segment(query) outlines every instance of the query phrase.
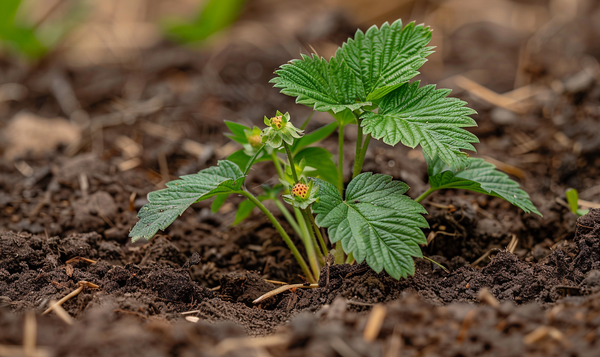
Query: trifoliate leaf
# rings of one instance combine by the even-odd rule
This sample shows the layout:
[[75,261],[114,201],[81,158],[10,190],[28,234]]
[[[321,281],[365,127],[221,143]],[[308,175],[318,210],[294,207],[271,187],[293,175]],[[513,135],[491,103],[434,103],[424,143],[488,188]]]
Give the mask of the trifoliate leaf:
[[423,207],[404,194],[409,188],[404,182],[392,181],[391,176],[367,173],[362,173],[354,178],[349,184],[346,190],[346,199],[344,200],[335,186],[323,180],[314,179],[319,188],[317,195],[319,199],[312,207],[316,217],[316,223],[322,227],[327,227],[331,243],[341,241],[343,249],[347,254],[352,253],[358,263],[366,260],[367,264],[377,272],[385,269],[388,274],[397,279],[414,274],[414,262],[412,257],[421,257],[422,253],[419,244],[426,244],[426,237],[420,228],[427,228],[428,224],[421,214],[427,213]]
[[165,189],[148,193],[148,203],[142,207],[138,213],[139,220],[129,234],[133,241],[143,238],[149,239],[153,237],[158,230],[163,230],[167,227],[192,204],[211,197],[217,194],[232,193],[240,191],[245,177],[239,167],[233,162],[225,160],[219,162],[218,166],[207,168],[195,174],[183,176],[178,180],[168,182]]
[[446,189],[451,188],[468,190],[501,198],[520,208],[527,213],[534,213],[542,216],[531,201],[528,194],[520,188],[518,183],[510,179],[508,175],[500,171],[496,170],[494,165],[478,158],[468,158],[467,162],[468,166],[467,169],[461,171],[451,168],[438,158],[430,159],[426,157],[428,163],[429,181],[431,187],[435,189]]
[[424,154],[430,158],[438,156],[446,163],[458,169],[465,169],[466,155],[460,150],[475,150],[471,143],[478,142],[477,136],[461,128],[476,126],[476,122],[468,116],[477,113],[464,105],[467,103],[456,98],[448,98],[449,89],[440,89],[436,90],[434,85],[419,87],[419,81],[411,84],[405,84],[387,95],[381,103],[379,113],[367,112],[363,113],[361,123],[365,134],[371,134],[374,138],[379,139],[390,145],[395,145],[399,142],[412,148],[421,145]]
[[403,28],[401,19],[390,25],[386,23],[379,29],[374,25],[364,33],[359,29],[354,38],[348,40],[336,54],[336,57],[341,58],[345,61],[359,79],[363,87],[362,91],[367,94],[366,100],[373,101],[381,98],[402,84],[419,74],[418,70],[426,61],[425,57],[431,53],[431,47],[426,47],[432,36],[431,28],[410,23]]
[[358,79],[347,64],[342,60],[332,57],[330,62],[316,55],[310,56],[302,55],[302,59],[295,59],[286,64],[282,65],[280,69],[275,72],[278,76],[270,81],[276,88],[280,88],[283,94],[296,97],[296,102],[312,107],[316,110],[324,112],[328,111],[339,112],[347,108],[353,111],[371,103],[366,101],[366,96]]

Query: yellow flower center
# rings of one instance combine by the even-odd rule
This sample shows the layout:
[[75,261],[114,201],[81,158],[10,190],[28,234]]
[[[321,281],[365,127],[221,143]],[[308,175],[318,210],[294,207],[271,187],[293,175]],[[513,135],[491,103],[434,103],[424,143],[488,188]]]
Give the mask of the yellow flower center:
[[282,116],[276,116],[278,117],[273,117],[271,120],[271,124],[276,126],[279,129],[281,129],[282,121]]
[[292,189],[292,194],[296,196],[299,196],[305,199],[308,192],[308,186],[302,183],[296,183]]

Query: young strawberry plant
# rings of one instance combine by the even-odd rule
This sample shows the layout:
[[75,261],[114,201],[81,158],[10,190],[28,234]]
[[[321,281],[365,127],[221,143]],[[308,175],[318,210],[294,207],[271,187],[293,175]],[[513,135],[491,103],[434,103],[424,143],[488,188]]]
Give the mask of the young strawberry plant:
[[[422,228],[429,227],[423,215],[428,212],[419,203],[433,192],[442,189],[464,189],[502,198],[525,211],[540,214],[518,184],[483,160],[469,157],[463,150],[475,151],[476,136],[464,129],[477,125],[470,115],[475,114],[463,101],[448,97],[449,90],[411,80],[434,49],[428,46],[432,33],[430,28],[412,23],[405,26],[399,21],[358,32],[328,60],[313,54],[282,65],[271,82],[285,94],[296,97],[296,102],[330,114],[333,122],[305,135],[308,118],[298,129],[294,126],[288,113],[277,112],[273,118],[264,118],[265,129],[247,127],[237,123],[225,122],[232,133],[226,135],[244,147],[215,166],[166,184],[168,188],[148,194],[149,202],[139,212],[139,221],[130,233],[131,239],[152,238],[159,229],[165,229],[193,203],[215,197],[215,211],[231,193],[247,198],[238,207],[236,223],[248,216],[254,207],[258,207],[272,223],[295,257],[309,282],[316,282],[330,249],[334,251],[335,263],[364,261],[377,272],[384,270],[396,279],[414,274],[414,257],[422,257],[420,246],[427,243]],[[413,148],[421,146],[428,168],[430,188],[414,200],[405,194],[410,187],[386,174],[361,173],[365,157],[372,138],[393,146],[399,143]],[[281,184],[265,188],[257,197],[243,185],[251,166],[267,160],[275,166]],[[344,130],[349,125],[356,125],[358,130],[352,173],[343,173]],[[305,247],[308,264],[282,226],[262,202],[272,200]],[[328,150],[312,146],[333,134],[337,130],[339,144],[337,164]],[[321,228],[327,228],[327,236],[322,235]],[[345,177],[351,177],[350,182],[345,186]]]

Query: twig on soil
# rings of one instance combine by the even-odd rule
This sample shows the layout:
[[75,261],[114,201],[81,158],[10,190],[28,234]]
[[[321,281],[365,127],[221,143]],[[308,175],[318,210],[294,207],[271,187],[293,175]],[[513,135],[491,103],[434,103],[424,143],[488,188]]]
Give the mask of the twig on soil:
[[186,316],[185,319],[186,320],[193,323],[197,323],[200,319],[199,317],[193,316]]
[[79,288],[78,288],[67,295],[54,304],[51,305],[47,310],[42,313],[42,315],[45,315],[52,311],[57,305],[61,305],[73,297],[77,295],[82,291],[85,286],[87,286],[91,288],[99,288],[99,286],[89,282],[85,281],[80,281],[79,283],[78,281]]
[[401,324],[397,324],[394,328],[387,347],[385,350],[384,355],[386,357],[395,357],[400,356],[401,348],[402,350],[403,344],[401,330],[402,329]]
[[70,264],[79,261],[84,261],[92,264],[96,264],[97,262],[93,260],[86,258],[78,256],[73,258],[72,258],[66,261],[65,264]]
[[271,291],[259,297],[253,301],[254,305],[268,298],[276,295],[291,289],[300,288],[317,288],[320,286],[317,284],[312,284],[308,285],[302,284],[293,284],[289,285],[285,285]]
[[71,325],[73,325],[73,319],[66,310],[63,309],[61,305],[56,305],[56,301],[55,300],[51,300],[50,305],[53,306],[53,310],[59,318],[63,320],[66,324]]
[[277,285],[288,285],[288,283],[279,281],[273,280],[264,279],[264,281]]
[[525,113],[528,109],[528,105],[525,104],[525,99],[529,99],[527,97],[513,98],[509,96],[497,93],[461,75],[457,75],[453,77],[454,83],[459,87],[487,102],[496,106],[504,108],[519,114]]
[[370,342],[375,341],[381,329],[382,324],[385,319],[387,312],[386,305],[378,304],[373,307],[371,314],[370,314],[365,328],[363,333],[363,337],[365,341]]
[[516,235],[514,234],[513,233],[511,241],[509,243],[505,249],[511,253],[514,253],[514,251],[519,241]]
[[487,288],[482,288],[478,293],[478,298],[480,302],[485,303],[494,308],[496,308],[500,305],[498,301],[491,293]]
[[482,261],[489,256],[492,252],[501,251],[501,249],[497,248],[491,248],[490,250],[485,253],[479,258],[474,262],[470,264],[472,265],[470,266],[474,267],[476,266]]
[[191,310],[193,311],[189,311],[180,313],[180,315],[187,315],[195,313],[199,313],[201,311],[199,310]]
[[39,348],[35,350],[35,354],[31,355],[27,355],[23,350],[21,346],[0,345],[0,357],[19,357],[23,356],[24,357],[48,357],[51,355],[49,350],[43,348]]
[[277,334],[275,335],[269,336],[262,338],[253,338],[249,337],[239,338],[227,338],[221,341],[214,349],[215,354],[220,355],[224,355],[232,351],[240,349],[248,349],[252,348],[256,349],[259,348],[280,346],[288,344],[291,339],[290,335],[284,334]]
[[450,272],[446,267],[432,259],[425,256],[422,257],[422,258],[436,265],[440,268],[446,273],[450,273]]
[[221,285],[219,285],[219,286],[211,288],[209,289],[212,291],[217,291],[221,289]]
[[533,331],[528,334],[523,338],[523,342],[528,345],[533,344],[540,341],[546,337],[550,337],[553,339],[563,343],[563,344],[567,344],[564,334],[559,330],[553,327],[547,326],[540,326]]
[[465,339],[467,335],[468,330],[470,327],[476,314],[477,314],[477,311],[474,307],[473,309],[469,311],[466,315],[464,319],[460,330],[457,337],[457,343],[462,343]]
[[82,196],[83,199],[87,199],[88,197],[89,181],[87,177],[86,173],[82,172],[79,176],[79,183]]
[[25,356],[35,356],[36,354],[37,325],[35,314],[30,311],[25,314],[24,322],[23,339],[23,351]]

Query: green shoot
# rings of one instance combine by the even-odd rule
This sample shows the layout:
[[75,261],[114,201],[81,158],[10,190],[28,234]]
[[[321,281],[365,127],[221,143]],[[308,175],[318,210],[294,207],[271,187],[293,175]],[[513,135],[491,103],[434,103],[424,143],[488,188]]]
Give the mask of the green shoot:
[[[420,203],[435,191],[443,189],[463,189],[501,198],[529,213],[540,214],[526,193],[510,178],[482,159],[470,158],[463,150],[475,151],[476,136],[465,129],[477,125],[470,116],[476,113],[463,101],[449,97],[450,91],[411,81],[433,50],[428,46],[432,29],[412,23],[404,26],[400,20],[365,32],[359,31],[329,59],[306,55],[281,66],[272,82],[282,93],[295,97],[298,103],[332,115],[332,123],[305,133],[310,117],[297,129],[288,113],[276,112],[274,117],[264,119],[265,128],[251,128],[234,122],[225,122],[231,133],[226,135],[243,147],[215,167],[167,184],[167,189],[149,194],[149,202],[139,213],[140,220],[130,233],[131,238],[151,238],[158,229],[163,229],[194,202],[217,196],[212,208],[217,210],[229,194],[241,194],[248,199],[239,204],[235,224],[248,217],[257,206],[270,220],[292,251],[309,282],[316,282],[325,263],[325,258],[332,249],[335,263],[365,262],[378,273],[384,270],[397,280],[415,273],[414,257],[423,257],[420,246],[427,243],[423,231],[428,225],[423,215],[428,213]],[[410,187],[388,175],[361,173],[369,145],[374,138],[392,146],[400,143],[412,148],[421,146],[428,168],[430,187],[415,201],[405,194]],[[255,196],[242,186],[251,166],[264,162],[274,165],[280,184],[263,188],[263,192]],[[306,249],[307,265],[277,220],[261,202],[272,200]],[[345,173],[343,161],[345,150],[344,130],[349,125],[356,125],[358,133],[351,172]],[[318,144],[336,133],[338,144],[337,158]],[[327,228],[327,236],[321,232],[321,228]],[[291,213],[281,200],[291,206]],[[346,186],[346,177],[352,178]]]

